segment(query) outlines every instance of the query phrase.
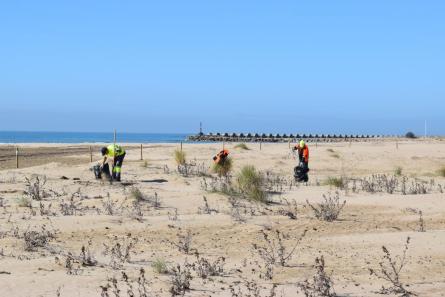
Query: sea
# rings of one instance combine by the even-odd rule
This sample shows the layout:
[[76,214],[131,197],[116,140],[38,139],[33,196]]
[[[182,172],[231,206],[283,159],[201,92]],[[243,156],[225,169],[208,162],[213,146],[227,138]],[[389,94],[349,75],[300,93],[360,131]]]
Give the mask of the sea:
[[[37,132],[15,131],[0,131],[0,143],[5,143],[9,144],[14,143],[110,143],[114,141],[114,133],[98,132]],[[192,134],[179,133],[124,133],[116,132],[116,141],[120,143],[178,143],[186,140],[188,136]]]

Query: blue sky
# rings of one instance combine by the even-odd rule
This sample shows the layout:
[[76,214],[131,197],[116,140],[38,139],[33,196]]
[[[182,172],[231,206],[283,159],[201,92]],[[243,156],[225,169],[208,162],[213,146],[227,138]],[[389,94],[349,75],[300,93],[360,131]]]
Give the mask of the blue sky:
[[109,131],[115,128],[128,132],[195,132],[202,120],[206,131],[338,133],[404,133],[409,130],[421,134],[427,119],[430,134],[445,134],[445,1],[374,0],[370,1],[242,1],[238,0],[216,1],[17,1],[1,1],[0,8],[0,69],[1,130],[54,131]]

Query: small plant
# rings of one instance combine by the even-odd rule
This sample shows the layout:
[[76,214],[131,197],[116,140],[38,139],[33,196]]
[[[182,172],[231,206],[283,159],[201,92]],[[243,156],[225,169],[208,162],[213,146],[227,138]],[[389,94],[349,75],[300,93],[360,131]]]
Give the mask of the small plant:
[[196,262],[192,264],[192,267],[199,277],[203,279],[206,279],[211,276],[222,276],[224,272],[225,257],[220,257],[216,260],[214,262],[210,262],[208,259],[201,257],[197,252],[196,255]]
[[46,176],[33,175],[31,178],[25,177],[25,181],[26,187],[25,194],[33,200],[39,201],[46,197],[46,192],[44,191],[44,187],[47,181]]
[[184,295],[189,289],[190,291],[190,282],[192,279],[192,277],[190,269],[191,268],[189,264],[185,263],[183,266],[179,265],[179,264],[175,267],[171,269],[171,285],[170,290],[169,290],[172,296]]
[[22,196],[18,198],[17,199],[17,203],[19,207],[23,207],[30,208],[32,207],[32,199],[26,196]]
[[186,163],[186,153],[183,151],[178,149],[174,151],[174,155],[175,161],[178,166],[181,165],[185,165]]
[[241,195],[250,200],[264,203],[268,202],[266,193],[263,189],[263,183],[264,179],[261,173],[257,171],[255,167],[251,165],[245,165],[241,170],[237,177],[238,188],[239,188]]
[[290,202],[285,199],[283,199],[286,205],[286,208],[283,208],[279,210],[279,214],[286,216],[293,220],[296,220],[297,218],[297,214],[298,208],[297,204],[295,200],[292,200],[292,202]]
[[145,199],[144,194],[136,187],[132,187],[130,190],[130,197],[135,200],[139,202],[144,201]]
[[32,230],[28,230],[24,232],[23,237],[24,241],[25,251],[35,251],[40,247],[46,247],[49,242],[53,239],[55,238],[55,233],[52,231],[47,230],[45,225],[43,225],[39,231]]
[[402,171],[403,171],[402,167],[399,166],[395,168],[394,175],[396,176],[400,176],[402,175]]
[[276,290],[276,289],[278,285],[276,284],[272,284],[272,286],[268,292],[266,294],[265,290],[269,290],[266,288],[262,289],[256,282],[252,281],[245,280],[244,284],[241,287],[241,284],[237,284],[236,286],[232,285],[231,284],[230,289],[231,297],[263,297],[261,296],[268,297],[277,297]]
[[331,153],[332,153],[336,152],[331,148],[328,148],[327,151]]
[[325,263],[324,258],[322,255],[319,259],[318,256],[315,260],[315,274],[313,277],[312,281],[307,280],[307,279],[303,282],[298,284],[298,286],[303,292],[306,297],[335,297],[337,296],[333,288],[333,283],[329,275],[325,271]]
[[236,145],[233,147],[236,149],[246,150],[250,150],[250,148],[244,143],[240,143]]
[[232,171],[233,165],[233,159],[230,157],[226,157],[225,159],[217,163],[214,163],[212,168],[212,172],[216,173],[219,177],[227,177],[230,173]]
[[180,233],[177,234],[178,242],[169,242],[173,245],[177,247],[179,251],[184,253],[186,254],[190,254],[192,251],[191,245],[192,243],[193,235],[191,231],[189,230],[188,230],[184,233],[186,234]]
[[326,185],[333,186],[341,189],[345,188],[345,186],[346,182],[347,182],[345,178],[341,177],[328,177],[326,181],[325,182]]
[[[286,266],[288,262],[292,259],[297,248],[304,237],[306,236],[307,230],[304,230],[298,239],[290,239],[290,234],[284,234],[278,230],[276,230],[273,232],[266,232],[263,230],[261,230],[261,234],[263,238],[265,245],[261,246],[257,244],[253,244],[253,250],[267,263],[272,265],[277,264],[281,266]],[[295,242],[291,248],[286,247],[285,241],[290,241]]]
[[151,265],[152,268],[156,273],[161,274],[166,274],[169,272],[166,261],[164,259],[160,258],[156,258]]
[[116,205],[116,202],[111,200],[110,194],[108,192],[107,194],[107,198],[102,200],[102,204],[105,214],[110,215],[115,215],[121,213],[122,208],[122,204],[120,205]]
[[146,160],[145,159],[141,165],[142,168],[148,168],[149,164],[150,163]]
[[407,210],[412,213],[419,215],[418,226],[418,232],[426,232],[425,223],[423,217],[423,212],[419,209],[415,208],[408,208]]
[[152,295],[149,292],[149,285],[145,277],[145,270],[141,267],[139,271],[139,276],[136,281],[131,281],[127,274],[124,272],[122,272],[122,277],[120,281],[115,277],[108,278],[106,286],[100,286],[101,290],[101,297],[122,297],[126,296],[133,297],[148,297]]
[[68,201],[62,200],[59,205],[61,212],[64,216],[74,216],[78,214],[78,213],[82,211],[81,202],[75,200],[76,194],[77,193],[73,193]]
[[445,177],[445,166],[441,167],[438,171],[438,172],[441,177]]
[[409,247],[410,237],[408,237],[406,241],[404,249],[401,256],[394,258],[392,256],[388,249],[384,245],[382,248],[384,254],[382,259],[379,263],[379,269],[377,270],[369,268],[370,274],[375,276],[379,279],[389,282],[392,285],[389,287],[385,287],[383,286],[380,292],[382,294],[396,294],[401,297],[406,297],[415,296],[417,295],[409,291],[404,287],[407,286],[400,281],[400,275],[402,270],[406,264],[406,255]]
[[105,248],[103,255],[110,255],[110,266],[115,269],[118,269],[122,267],[124,263],[129,262],[131,257],[131,251],[139,240],[130,236],[132,234],[128,234],[126,238],[120,239],[115,237],[112,245],[103,244]]
[[323,195],[323,201],[316,206],[312,206],[307,199],[306,201],[313,211],[316,218],[324,221],[331,222],[337,220],[340,214],[346,203],[346,199],[341,204],[339,194],[337,191],[334,196],[329,193],[327,195]]
[[207,214],[218,213],[218,210],[215,209],[210,207],[207,198],[204,196],[203,195],[204,206],[198,208],[198,213],[203,214]]

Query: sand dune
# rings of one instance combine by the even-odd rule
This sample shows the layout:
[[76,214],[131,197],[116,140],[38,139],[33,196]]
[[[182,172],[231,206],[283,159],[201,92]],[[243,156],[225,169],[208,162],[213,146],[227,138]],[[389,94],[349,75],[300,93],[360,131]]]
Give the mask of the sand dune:
[[[144,149],[144,161],[140,161],[138,146],[129,147],[123,167],[123,184],[115,184],[94,180],[88,150],[83,146],[73,155],[63,146],[30,145],[24,148],[45,151],[45,158],[28,156],[28,168],[11,169],[13,163],[2,163],[0,174],[0,194],[2,206],[0,213],[0,296],[57,296],[58,290],[61,296],[100,296],[109,279],[115,277],[122,296],[127,296],[128,287],[122,279],[123,270],[137,293],[140,267],[144,269],[150,296],[170,296],[172,268],[187,263],[196,267],[190,270],[192,278],[185,296],[268,296],[272,287],[276,283],[276,296],[305,296],[298,284],[313,277],[315,258],[323,256],[337,296],[377,296],[382,286],[391,287],[391,283],[370,274],[369,269],[378,269],[384,255],[382,245],[386,246],[393,257],[401,255],[408,236],[410,240],[405,266],[400,273],[400,279],[406,289],[420,296],[445,296],[445,193],[445,178],[437,173],[445,164],[445,144],[439,141],[388,142],[311,144],[310,181],[306,186],[292,183],[292,170],[297,163],[286,144],[263,144],[261,152],[258,144],[248,144],[249,150],[234,149],[232,144],[226,144],[234,161],[233,182],[241,166],[250,164],[283,180],[273,185],[279,190],[270,195],[271,204],[256,204],[237,197],[243,204],[239,215],[244,222],[237,221],[227,195],[203,189],[203,180],[211,184],[210,170],[212,156],[221,148],[221,144],[185,144],[187,159],[201,169],[206,176],[178,174],[172,152],[179,147],[174,144],[147,145]],[[286,251],[291,250],[303,232],[307,232],[284,267],[278,264],[270,265],[268,278],[266,262],[252,246],[266,247],[261,231],[273,237],[277,229],[284,234],[283,242]],[[329,222],[317,219],[306,200],[315,205],[323,200],[323,195],[336,195],[346,203],[337,221]],[[372,174],[384,174],[391,179],[397,167],[401,168],[402,176],[395,177],[399,183],[394,193],[365,191],[362,185],[363,179],[371,180]],[[36,174],[46,177],[42,201],[31,200],[31,207],[26,206],[26,179]],[[205,259],[212,263],[223,256],[226,264],[217,276],[200,277],[197,265]],[[44,224],[49,240],[33,250],[26,250],[24,235],[33,236],[31,231],[41,232]],[[328,177],[343,177],[349,179],[347,189],[339,189],[325,183]],[[189,255],[178,249],[179,236],[186,236],[188,229],[192,238]],[[297,207],[296,220],[285,215],[286,201],[295,201]],[[151,266],[158,258],[165,262],[170,273],[158,274]],[[258,285],[259,295],[247,295],[246,281]],[[143,194],[145,200],[135,205],[134,188]],[[404,177],[407,188],[403,194],[400,186]],[[419,210],[422,214],[424,232],[419,232],[421,227]],[[85,262],[89,251],[94,263]],[[211,210],[205,211],[204,195]],[[109,296],[113,296],[113,288],[108,288]],[[87,249],[82,258],[82,245]],[[156,198],[161,205],[155,208]],[[197,262],[196,251],[202,261]],[[129,244],[129,255],[124,255]],[[5,145],[0,152],[7,151]]]

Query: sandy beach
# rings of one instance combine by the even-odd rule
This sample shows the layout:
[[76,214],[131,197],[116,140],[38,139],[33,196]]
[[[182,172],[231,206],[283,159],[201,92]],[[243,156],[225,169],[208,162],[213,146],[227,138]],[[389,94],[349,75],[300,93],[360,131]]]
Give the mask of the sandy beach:
[[[131,289],[136,292],[140,286],[140,271],[143,267],[148,296],[170,296],[178,264],[182,271],[190,271],[189,289],[185,290],[185,296],[305,296],[302,285],[306,279],[311,284],[316,273],[315,259],[323,256],[326,271],[338,296],[378,296],[382,286],[390,288],[392,283],[369,273],[371,269],[380,272],[379,262],[385,261],[382,246],[386,247],[392,257],[400,263],[408,236],[409,240],[405,263],[398,276],[405,289],[422,296],[445,296],[445,178],[438,173],[445,164],[445,141],[418,140],[310,144],[310,179],[308,184],[296,184],[293,180],[293,169],[297,162],[287,143],[265,144],[247,144],[248,150],[236,148],[234,143],[225,144],[234,162],[231,181],[235,185],[238,172],[244,165],[253,165],[266,176],[269,203],[256,203],[237,196],[235,206],[230,195],[215,190],[219,179],[210,170],[213,156],[222,148],[222,144],[183,144],[190,169],[187,174],[179,172],[173,156],[179,144],[145,144],[141,161],[139,145],[123,145],[128,150],[122,169],[123,183],[95,180],[90,168],[100,160],[99,145],[93,145],[94,162],[90,163],[89,144],[69,145],[21,144],[20,168],[15,170],[15,146],[0,145],[0,296],[101,296],[106,289],[110,297],[119,288],[123,297]],[[336,220],[328,221],[318,219],[308,202],[314,206],[323,201],[323,196],[335,197],[337,193],[344,206]],[[263,232],[273,241],[274,253],[279,244],[275,237],[277,229],[280,234],[285,254],[293,252],[284,265],[277,263],[270,264],[258,249],[270,247],[263,237]],[[27,178],[35,182],[36,174],[41,180],[38,199],[30,199]],[[202,270],[206,261],[217,270],[207,276]],[[328,181],[342,177],[345,184],[339,187]],[[37,236],[35,245],[29,246],[29,236]],[[386,182],[395,182],[394,189],[384,184],[382,174]],[[189,240],[188,251],[184,250],[184,240]],[[37,235],[46,234],[43,244]],[[248,289],[256,286],[255,294]],[[273,287],[276,295],[270,295]]]

